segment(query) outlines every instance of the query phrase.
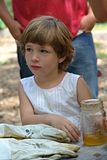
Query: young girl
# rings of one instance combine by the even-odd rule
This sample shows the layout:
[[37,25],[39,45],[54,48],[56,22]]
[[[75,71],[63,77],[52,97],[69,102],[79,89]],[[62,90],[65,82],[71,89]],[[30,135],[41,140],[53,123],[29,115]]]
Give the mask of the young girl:
[[69,137],[70,137],[71,141],[78,141],[80,134],[80,102],[83,100],[92,98],[91,94],[83,78],[77,75],[71,73],[65,72],[67,66],[71,61],[74,55],[74,49],[71,43],[72,39],[69,31],[65,25],[59,20],[53,17],[49,16],[41,16],[31,21],[23,33],[19,41],[24,51],[27,64],[29,68],[32,72],[35,75],[27,78],[21,79],[19,86],[20,111],[21,115],[22,124],[35,124],[42,123],[53,126],[66,132]]

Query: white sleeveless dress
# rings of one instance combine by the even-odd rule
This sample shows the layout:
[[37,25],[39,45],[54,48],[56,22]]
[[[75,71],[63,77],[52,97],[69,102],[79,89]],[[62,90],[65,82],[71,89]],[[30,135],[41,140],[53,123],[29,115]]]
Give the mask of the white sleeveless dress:
[[77,101],[77,82],[80,76],[75,74],[69,73],[67,72],[64,77],[60,84],[52,88],[48,89],[43,89],[38,86],[35,81],[34,76],[29,77],[21,79],[21,83],[27,96],[31,103],[35,111],[41,114],[49,113],[54,114],[61,115],[68,119],[69,120],[78,127],[80,128],[80,107]]

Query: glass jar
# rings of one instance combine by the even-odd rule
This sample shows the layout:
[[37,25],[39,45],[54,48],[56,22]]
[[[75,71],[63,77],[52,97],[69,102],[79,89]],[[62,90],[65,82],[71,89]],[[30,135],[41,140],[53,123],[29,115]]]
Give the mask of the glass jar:
[[81,103],[81,123],[82,129],[83,141],[84,145],[86,145],[93,146],[102,144],[107,143],[107,131],[105,131],[103,125],[104,127],[104,121],[105,113],[103,105],[103,102],[99,99],[90,99],[86,100],[83,100]]

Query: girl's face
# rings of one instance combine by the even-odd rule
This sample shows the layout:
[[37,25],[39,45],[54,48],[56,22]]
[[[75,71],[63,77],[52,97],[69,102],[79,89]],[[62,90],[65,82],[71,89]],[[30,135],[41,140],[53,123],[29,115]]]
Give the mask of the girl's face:
[[42,46],[38,44],[29,42],[27,44],[26,42],[25,49],[25,54],[26,62],[29,68],[33,74],[39,77],[48,77],[54,74],[58,74],[58,67],[59,63],[60,63],[65,59],[63,58],[58,58],[57,54],[56,53],[53,48],[49,45],[46,45]]

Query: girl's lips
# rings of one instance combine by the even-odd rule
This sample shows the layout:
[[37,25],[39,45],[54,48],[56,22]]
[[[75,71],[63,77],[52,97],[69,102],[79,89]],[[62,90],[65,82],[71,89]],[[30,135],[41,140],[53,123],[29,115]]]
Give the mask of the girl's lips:
[[38,65],[37,65],[31,65],[31,68],[36,69],[38,69],[42,67]]

